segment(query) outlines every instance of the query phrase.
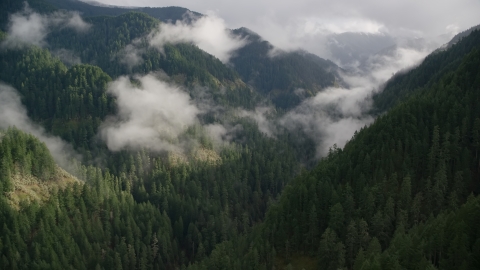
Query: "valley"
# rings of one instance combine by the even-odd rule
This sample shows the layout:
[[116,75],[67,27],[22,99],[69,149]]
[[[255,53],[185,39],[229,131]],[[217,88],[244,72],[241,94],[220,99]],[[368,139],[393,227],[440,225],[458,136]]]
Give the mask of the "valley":
[[435,269],[480,269],[480,197],[480,106],[480,31],[475,26],[442,43],[419,39],[398,40],[387,34],[327,34],[331,60],[302,49],[281,48],[247,27],[228,28],[225,20],[214,14],[204,14],[179,7],[124,7],[72,0],[28,0],[24,3],[9,0],[0,4],[0,156],[0,269]]

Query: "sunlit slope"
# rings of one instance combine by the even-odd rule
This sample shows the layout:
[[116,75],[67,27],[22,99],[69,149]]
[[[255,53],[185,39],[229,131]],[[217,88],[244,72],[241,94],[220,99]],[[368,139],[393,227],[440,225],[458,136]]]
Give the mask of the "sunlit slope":
[[49,151],[43,143],[33,136],[25,133],[15,128],[0,131],[0,170],[1,172],[0,185],[1,196],[5,196],[13,206],[18,208],[22,202],[28,203],[33,201],[42,202],[48,199],[52,193],[59,189],[62,189],[74,183],[80,183],[78,179],[68,173],[56,165]]

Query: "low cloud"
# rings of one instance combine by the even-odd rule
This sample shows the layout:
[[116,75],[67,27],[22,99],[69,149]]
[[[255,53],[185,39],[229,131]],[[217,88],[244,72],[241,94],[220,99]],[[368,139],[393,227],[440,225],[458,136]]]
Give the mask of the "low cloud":
[[157,31],[150,34],[149,39],[150,46],[155,47],[160,50],[163,50],[164,45],[169,44],[188,43],[192,43],[198,46],[199,48],[216,57],[222,62],[227,63],[234,51],[242,47],[246,44],[246,41],[232,34],[225,24],[224,20],[212,14],[208,16],[204,16],[190,23],[185,20],[183,21],[178,21],[174,24],[166,23],[162,23]]
[[104,141],[110,151],[147,149],[159,152],[167,151],[180,152],[186,153],[202,144],[207,137],[216,149],[229,145],[233,141],[243,140],[241,134],[243,126],[236,121],[240,118],[247,117],[258,122],[259,130],[268,136],[274,136],[275,132],[274,124],[269,119],[272,108],[260,107],[253,111],[229,109],[217,104],[213,101],[208,89],[203,87],[190,88],[189,93],[182,87],[169,83],[170,79],[164,74],[149,74],[144,76],[128,77],[121,77],[109,84],[107,92],[115,98],[117,107],[116,115],[109,116],[99,127],[98,138]]
[[9,19],[8,34],[7,39],[3,42],[5,46],[13,48],[22,46],[26,45],[45,46],[45,38],[48,32],[48,20],[43,16],[37,13],[33,12],[27,7],[25,7],[24,11],[17,13],[11,15]]
[[45,39],[52,29],[57,28],[71,28],[78,32],[82,32],[87,31],[90,27],[90,25],[83,21],[79,14],[74,12],[55,12],[51,14],[45,15],[34,12],[26,3],[24,9],[21,11],[10,15],[7,34],[7,38],[2,43],[2,47],[13,48],[21,48],[25,46],[33,45],[43,47],[47,46]]
[[[393,47],[390,51],[371,57],[366,68],[358,71],[355,75],[343,75],[342,79],[351,87],[347,88],[328,88],[319,93],[314,97],[305,100],[298,106],[290,111],[280,119],[280,124],[290,130],[301,130],[316,143],[317,158],[324,156],[328,153],[329,148],[335,144],[339,147],[343,147],[351,138],[356,130],[372,123],[374,119],[368,113],[372,105],[372,95],[382,90],[382,86],[395,73],[418,64],[432,49],[431,47],[415,48],[411,46],[405,47]],[[301,95],[301,89],[297,91]]]
[[46,144],[57,164],[58,164],[63,168],[73,173],[74,171],[74,167],[71,162],[75,159],[80,161],[80,156],[76,153],[70,145],[58,137],[52,136],[46,133],[44,129],[29,119],[25,107],[22,105],[20,96],[14,88],[10,86],[0,82],[0,128],[5,129],[13,126],[25,132],[33,135]]
[[198,121],[200,111],[192,101],[189,95],[180,88],[157,79],[152,74],[137,78],[133,84],[128,77],[120,77],[109,85],[107,92],[116,98],[118,114],[110,117],[101,125],[99,135],[106,143],[110,150],[117,151],[124,149],[135,149],[146,148],[157,151],[182,151],[182,141],[179,141],[179,136]]
[[370,104],[369,99],[372,90],[367,87],[356,87],[351,89],[335,88],[329,88],[319,93],[313,98],[307,99],[280,119],[280,124],[288,129],[292,131],[301,130],[314,141],[316,142],[317,157],[323,156],[327,153],[329,148],[334,144],[342,148],[356,130],[374,121],[372,117],[366,114],[366,112]]

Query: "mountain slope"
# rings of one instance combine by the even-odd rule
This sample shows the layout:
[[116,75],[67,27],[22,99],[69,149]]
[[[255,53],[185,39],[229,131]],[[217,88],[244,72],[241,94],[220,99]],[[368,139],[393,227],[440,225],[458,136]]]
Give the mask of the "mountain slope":
[[405,73],[398,74],[389,80],[382,91],[373,97],[374,101],[374,112],[383,112],[387,110],[405,99],[414,92],[419,91],[423,88],[428,88],[442,76],[456,69],[460,65],[462,58],[474,48],[478,48],[480,41],[480,31],[476,30],[471,33],[468,38],[463,39],[449,49],[444,51],[436,51],[424,59],[424,61],[417,67]]
[[[258,94],[250,89],[241,79],[237,72],[213,56],[203,51],[193,44],[188,43],[172,44],[165,44],[160,50],[149,45],[147,36],[158,27],[161,22],[144,13],[136,12],[131,12],[114,17],[102,16],[89,18],[85,21],[93,26],[85,33],[78,33],[71,29],[58,29],[50,34],[47,38],[51,50],[67,50],[80,57],[82,62],[98,66],[113,78],[129,74],[147,74],[151,72],[165,72],[176,83],[190,89],[197,87],[208,87],[213,98],[216,102],[237,107],[252,108],[258,101]],[[224,93],[222,89],[230,90]],[[137,59],[132,61],[131,57]]]
[[125,63],[121,62],[124,56],[123,51],[126,46],[138,39],[142,42],[146,42],[144,38],[152,31],[157,28],[160,22],[152,17],[140,12],[131,12],[114,17],[103,16],[85,19],[92,27],[87,33],[79,34],[71,29],[63,29],[49,34],[48,41],[53,49],[67,49],[79,54],[83,62],[95,64],[99,66],[113,77],[115,77],[129,73],[147,73],[154,70],[162,69],[169,75],[184,73],[192,81],[195,76],[203,83],[214,85],[214,79],[221,81],[227,80],[232,81],[238,78],[234,71],[226,67],[217,59],[207,54],[191,44],[165,45],[164,54],[153,48],[148,48],[146,44],[142,43],[138,51],[145,50],[145,56],[139,55],[145,60],[132,67]]
[[265,95],[269,96],[275,105],[283,109],[287,109],[299,104],[301,98],[294,92],[299,88],[305,89],[308,96],[313,96],[319,91],[327,87],[335,85],[338,68],[333,62],[316,57],[312,57],[308,53],[302,52],[279,52],[275,55],[271,55],[274,48],[269,42],[264,40],[257,34],[245,28],[233,30],[234,34],[246,39],[248,44],[237,50],[231,60],[234,68],[240,75],[244,81],[252,85]]
[[[22,204],[17,210],[7,205],[4,194],[0,194],[0,219],[7,224],[0,229],[0,264],[2,268],[89,269],[132,269],[136,268],[173,269],[188,265],[209,255],[217,243],[232,239],[262,220],[269,202],[280,193],[283,187],[300,168],[296,158],[301,149],[294,147],[289,135],[280,133],[274,139],[260,132],[256,121],[238,115],[237,107],[250,108],[256,102],[254,93],[238,79],[238,74],[210,55],[189,44],[167,45],[165,56],[158,52],[146,52],[145,62],[161,58],[162,67],[171,77],[164,79],[169,83],[174,81],[193,97],[197,89],[213,96],[208,105],[220,111],[200,118],[181,135],[190,138],[195,149],[185,149],[183,162],[164,153],[145,148],[112,152],[95,136],[105,117],[116,113],[115,98],[106,94],[108,82],[123,74],[134,76],[110,59],[135,37],[148,32],[148,27],[159,21],[138,12],[112,17],[104,16],[91,18],[92,27],[89,33],[70,33],[66,30],[53,29],[49,36],[47,48],[28,47],[20,50],[4,49],[0,52],[1,79],[12,85],[20,92],[30,118],[45,127],[47,133],[53,133],[74,144],[87,164],[101,164],[104,170],[94,167],[80,168],[78,174],[86,183],[54,193],[42,204]],[[79,53],[87,64],[67,66],[49,52],[64,46]],[[225,127],[233,130],[224,136],[226,144],[217,144],[217,139],[208,135],[204,125],[220,126],[225,118]],[[189,157],[215,151],[214,159]],[[159,70],[155,68],[138,69],[138,74]],[[95,60],[109,71],[110,75],[94,64]]]
[[113,99],[106,94],[106,86],[112,79],[98,67],[89,65],[76,65],[68,68],[58,59],[53,57],[48,51],[34,47],[22,51],[11,50],[0,51],[0,66],[4,71],[0,75],[1,80],[14,86],[23,97],[23,103],[26,107],[29,115],[33,120],[42,125],[49,131],[65,139],[77,148],[89,148],[98,127],[103,119],[114,111]]
[[[49,33],[46,40],[51,51],[58,54],[67,53],[71,56],[76,57],[82,62],[97,65],[114,78],[122,75],[134,73],[144,74],[154,71],[163,70],[170,76],[186,76],[186,84],[190,86],[198,84],[216,88],[237,88],[235,100],[244,100],[243,96],[253,97],[242,81],[246,81],[256,90],[279,108],[288,109],[298,105],[302,99],[313,96],[324,88],[340,83],[337,73],[339,69],[334,63],[305,52],[282,52],[272,57],[273,46],[248,29],[234,29],[233,34],[247,39],[249,43],[241,49],[237,50],[231,60],[232,67],[227,67],[216,58],[207,54],[192,44],[168,44],[164,46],[163,53],[148,45],[147,35],[157,28],[160,21],[151,16],[161,16],[153,14],[147,15],[149,8],[128,9],[113,7],[100,7],[74,0],[58,1],[34,0],[45,5],[49,5],[56,8],[71,10],[85,9],[84,15],[98,15],[84,20],[93,26],[84,33],[77,33],[73,29],[57,27]],[[180,12],[174,8],[166,8],[164,13],[174,16]],[[303,94],[299,96],[294,92],[298,89],[304,89]],[[251,107],[252,103],[244,102],[242,106]],[[9,13],[18,11],[20,7],[12,8]],[[180,18],[159,18],[163,20],[175,20]],[[117,15],[112,17],[104,15]]]

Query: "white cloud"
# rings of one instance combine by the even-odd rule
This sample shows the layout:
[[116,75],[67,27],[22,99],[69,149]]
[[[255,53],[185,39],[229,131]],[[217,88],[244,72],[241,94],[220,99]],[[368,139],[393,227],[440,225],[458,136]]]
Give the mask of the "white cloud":
[[305,100],[298,106],[290,111],[280,119],[280,124],[291,130],[302,130],[316,143],[317,157],[321,157],[327,154],[330,147],[334,144],[341,148],[352,137],[355,131],[373,122],[373,118],[368,113],[372,104],[371,98],[374,93],[381,90],[381,85],[391,77],[394,73],[417,64],[429,53],[430,49],[417,50],[410,47],[398,47],[386,54],[375,56],[368,60],[369,65],[365,70],[359,71],[359,75],[342,76],[343,80],[350,85],[350,88],[328,88],[319,93],[314,97]]
[[6,40],[4,41],[4,45],[10,47],[19,47],[28,44],[39,46],[45,46],[45,38],[48,32],[48,20],[43,16],[37,13],[32,12],[27,10],[27,7],[24,12],[14,14],[10,16],[9,21],[8,35]]
[[370,105],[369,95],[374,90],[366,86],[348,89],[336,88],[329,88],[319,93],[314,97],[306,100],[289,112],[280,120],[280,124],[293,131],[299,129],[304,131],[317,145],[317,157],[323,156],[327,153],[329,148],[334,144],[341,147],[352,137],[354,131],[372,122],[373,118],[365,113]]
[[282,49],[287,50],[302,48],[323,57],[329,56],[322,43],[326,40],[324,31],[336,33],[347,31],[374,33],[378,31],[387,32],[395,37],[421,37],[428,38],[440,35],[450,31],[446,26],[453,25],[461,30],[465,30],[480,23],[480,1],[476,0],[427,0],[423,1],[409,0],[396,0],[392,1],[370,0],[359,1],[347,0],[328,1],[324,0],[308,0],[286,1],[258,0],[231,1],[209,0],[202,1],[184,0],[167,0],[160,2],[152,0],[99,0],[103,3],[127,6],[180,6],[203,13],[212,10],[226,21],[229,28],[246,27],[256,32],[276,46]]
[[185,21],[178,21],[174,24],[169,24],[162,23],[159,30],[152,33],[149,35],[150,45],[163,51],[164,44],[190,43],[194,43],[201,49],[213,55],[226,64],[229,60],[232,52],[246,44],[245,40],[240,39],[231,34],[229,29],[227,29],[223,20],[213,14],[202,17],[190,24]]
[[120,77],[109,85],[108,92],[116,98],[118,114],[107,119],[100,127],[100,136],[106,143],[110,150],[117,151],[124,149],[131,149],[146,148],[157,151],[182,151],[178,136],[198,121],[197,116],[201,111],[192,103],[189,95],[180,88],[156,79],[152,74],[137,78],[138,83],[132,83],[128,77]]
[[78,32],[83,32],[89,29],[90,25],[83,21],[78,13],[70,12],[56,12],[48,15],[44,15],[34,12],[26,3],[24,9],[21,11],[10,15],[6,40],[2,41],[2,46],[9,48],[21,48],[25,46],[32,45],[43,47],[47,45],[45,40],[50,31],[54,28],[65,28],[63,27],[71,28]]

